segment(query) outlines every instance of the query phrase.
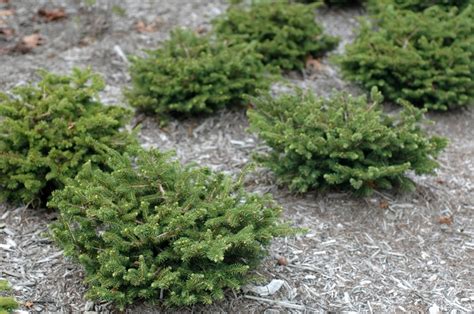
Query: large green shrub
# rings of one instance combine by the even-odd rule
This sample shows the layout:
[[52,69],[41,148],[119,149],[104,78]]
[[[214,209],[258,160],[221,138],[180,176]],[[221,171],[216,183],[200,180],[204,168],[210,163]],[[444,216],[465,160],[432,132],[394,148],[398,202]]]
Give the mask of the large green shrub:
[[193,114],[203,112],[210,112],[228,105],[241,103],[245,94],[254,94],[257,89],[267,89],[270,83],[265,67],[261,61],[262,57],[257,53],[251,45],[241,45],[229,46],[226,42],[212,39],[208,36],[199,36],[189,31],[177,30],[171,33],[171,38],[164,43],[162,47],[154,51],[149,51],[147,58],[132,57],[131,73],[133,88],[125,93],[131,105],[143,111],[155,113],[162,116],[170,113]]
[[403,101],[404,110],[397,116],[391,117],[381,111],[382,95],[374,88],[371,95],[372,99],[370,103],[365,96],[355,97],[341,93],[335,95],[328,99],[318,98],[312,94],[297,90],[296,94],[283,95],[275,99],[268,95],[252,99],[255,109],[248,112],[251,130],[256,131],[272,150],[268,153],[258,155],[256,159],[272,169],[281,183],[288,184],[290,189],[302,192],[312,189],[332,187],[352,189],[363,195],[369,194],[374,189],[382,188],[387,189],[396,186],[408,189],[412,186],[411,182],[405,175],[407,171],[412,170],[418,174],[431,173],[438,165],[434,159],[446,145],[445,139],[437,137],[428,137],[420,128],[419,124],[422,120],[422,111]]
[[6,280],[0,280],[0,314],[7,314],[14,310],[18,308],[19,306],[18,302],[11,296],[8,296],[7,293],[9,293],[11,289],[10,285],[9,284]]
[[122,151],[134,141],[129,134],[120,130],[130,118],[130,111],[119,107],[105,107],[97,99],[98,92],[104,88],[103,79],[87,70],[75,69],[69,77],[43,73],[41,82],[36,86],[29,85],[16,88],[10,94],[0,93],[0,200],[5,200],[29,202],[46,200],[53,190],[62,187],[66,178],[74,177],[82,165],[89,160],[96,166],[101,167],[104,163],[106,156],[95,148],[97,142]]
[[255,42],[257,51],[263,55],[265,63],[277,66],[284,70],[299,69],[304,67],[306,56],[317,57],[336,47],[338,42],[336,38],[324,34],[321,26],[316,23],[314,12],[315,6],[296,3],[289,4],[281,1],[255,3],[249,8],[238,6],[231,6],[223,17],[214,20],[215,31],[219,37],[234,42],[242,42],[246,43]]
[[389,7],[377,16],[377,30],[369,22],[363,25],[357,38],[353,44],[346,47],[346,53],[339,61],[345,76],[368,89],[377,85],[390,101],[403,98],[418,106],[436,110],[444,110],[473,104],[474,91],[474,6],[470,6],[461,12],[456,9],[445,11],[438,7],[432,7],[421,13],[395,9]]
[[223,298],[226,289],[238,289],[248,278],[248,273],[266,253],[265,247],[273,237],[288,234],[292,229],[278,222],[281,209],[268,197],[245,192],[242,186],[242,177],[236,183],[228,176],[195,166],[182,166],[168,154],[144,150],[133,153],[138,157],[133,160],[110,153],[109,165],[114,170],[110,173],[94,170],[88,164],[66,188],[55,192],[49,205],[60,210],[60,218],[51,228],[54,237],[67,255],[75,258],[85,267],[86,281],[90,288],[87,295],[91,298],[114,301],[120,308],[138,299],[159,301],[160,294],[167,305],[190,305],[196,303],[210,303],[214,300]]

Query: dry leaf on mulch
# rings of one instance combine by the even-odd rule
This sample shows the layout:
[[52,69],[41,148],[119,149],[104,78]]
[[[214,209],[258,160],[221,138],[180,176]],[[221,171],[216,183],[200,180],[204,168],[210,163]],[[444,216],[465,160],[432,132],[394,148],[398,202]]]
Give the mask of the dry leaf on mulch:
[[51,9],[47,9],[43,8],[38,10],[38,15],[42,18],[47,22],[57,21],[63,19],[67,17],[67,15],[64,8]]
[[138,32],[145,33],[154,32],[158,30],[158,26],[159,26],[157,22],[154,22],[147,24],[143,21],[141,20],[135,24],[135,28]]
[[288,264],[288,260],[284,257],[282,256],[277,259],[277,264],[283,266],[287,266]]
[[381,209],[385,209],[389,208],[389,204],[387,200],[383,199],[381,200],[380,200],[379,204],[379,208]]
[[439,216],[437,220],[439,224],[441,224],[452,225],[454,221],[453,220],[453,216]]
[[19,43],[11,50],[13,51],[23,53],[27,53],[44,43],[44,41],[43,37],[39,34],[35,33],[35,34],[28,35],[23,37]]
[[33,35],[28,35],[23,37],[22,39],[22,43],[26,46],[25,47],[33,49],[34,48],[42,44],[43,40],[43,39],[40,34],[31,34]]
[[3,38],[7,40],[11,39],[14,35],[15,34],[15,30],[11,28],[0,28],[0,38]]
[[195,32],[198,34],[203,34],[208,32],[208,29],[204,26],[201,25],[195,28]]
[[14,14],[14,10],[10,9],[5,9],[7,10],[0,10],[0,17],[9,16],[15,15]]
[[23,304],[26,308],[31,309],[33,307],[34,303],[31,301],[27,301]]
[[312,56],[308,56],[306,59],[306,68],[309,70],[313,71],[318,72],[322,70],[322,65],[320,61],[318,59],[314,59]]

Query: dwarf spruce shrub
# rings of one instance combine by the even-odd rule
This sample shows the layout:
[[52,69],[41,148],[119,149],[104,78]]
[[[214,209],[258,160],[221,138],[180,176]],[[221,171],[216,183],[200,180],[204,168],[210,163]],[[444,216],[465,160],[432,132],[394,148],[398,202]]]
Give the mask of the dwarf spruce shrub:
[[377,30],[367,22],[363,25],[357,38],[353,44],[347,46],[345,55],[339,59],[342,70],[346,77],[369,89],[377,85],[387,98],[392,101],[403,98],[418,106],[436,110],[444,110],[471,105],[474,97],[474,6],[470,6],[460,12],[455,8],[447,12],[436,6],[419,13],[403,10],[396,10],[392,7],[387,8],[377,16]]
[[257,53],[251,45],[241,45],[230,46],[224,41],[215,40],[208,36],[199,36],[189,31],[177,30],[171,33],[171,38],[163,44],[161,48],[149,52],[146,58],[133,57],[130,69],[133,87],[125,93],[131,105],[145,112],[157,114],[161,116],[176,113],[185,114],[208,113],[225,106],[242,103],[244,94],[253,95],[257,89],[267,89],[270,83],[265,66],[261,63],[262,56]]
[[114,170],[109,173],[93,168],[89,164],[62,190],[55,192],[48,206],[60,209],[60,218],[51,228],[54,237],[67,255],[75,258],[85,267],[86,281],[91,289],[87,294],[89,298],[113,301],[121,308],[138,299],[159,301],[161,295],[165,304],[176,306],[200,303],[210,304],[215,300],[223,298],[225,290],[238,288],[247,281],[249,273],[266,253],[265,247],[273,237],[287,234],[292,230],[278,221],[281,209],[268,197],[245,192],[242,186],[243,177],[236,181],[225,175],[194,166],[182,166],[168,155],[155,150],[134,153],[137,157],[132,159],[110,152],[109,166]]
[[299,69],[304,67],[306,56],[318,57],[335,48],[338,43],[338,39],[324,34],[322,27],[315,22],[314,5],[306,5],[299,3],[286,3],[281,1],[271,2],[256,2],[248,8],[237,6],[231,6],[223,17],[214,20],[215,31],[219,37],[233,42],[242,43],[255,42],[257,51],[263,55],[263,61],[267,64],[273,65],[285,70]]
[[35,86],[29,85],[16,88],[10,94],[0,93],[0,200],[21,201],[26,202],[46,200],[53,189],[62,188],[66,178],[74,177],[85,162],[91,161],[94,166],[103,167],[105,159],[104,154],[96,149],[96,143],[104,144],[122,152],[134,141],[129,134],[119,131],[130,118],[130,111],[117,107],[105,107],[97,99],[98,92],[103,89],[104,83],[100,77],[89,70],[75,69],[70,76],[61,76],[43,72],[41,81]]
[[8,293],[12,290],[7,280],[0,280],[0,314],[7,314],[14,310],[15,310],[20,306],[17,302],[13,297],[9,296],[8,297]]
[[405,175],[407,171],[412,170],[419,174],[431,173],[438,165],[434,159],[446,145],[445,139],[427,136],[420,127],[423,111],[402,100],[404,110],[397,116],[392,117],[382,112],[380,106],[383,99],[381,93],[373,88],[370,103],[365,96],[353,97],[344,93],[338,93],[327,99],[319,98],[310,93],[297,90],[295,94],[289,94],[274,98],[268,95],[252,99],[255,109],[248,111],[251,130],[256,131],[271,149],[268,153],[257,155],[257,160],[270,168],[276,175],[281,183],[289,185],[290,189],[302,192],[312,189],[333,187],[351,189],[362,195],[370,194],[373,189],[387,189],[397,186],[408,189],[413,185]]

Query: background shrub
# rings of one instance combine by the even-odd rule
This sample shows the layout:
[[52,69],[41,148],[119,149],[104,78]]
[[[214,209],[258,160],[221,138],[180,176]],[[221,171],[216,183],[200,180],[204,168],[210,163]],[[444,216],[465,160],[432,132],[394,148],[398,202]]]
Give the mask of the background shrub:
[[418,106],[423,106],[429,109],[442,110],[470,105],[473,101],[474,91],[474,7],[470,6],[460,13],[455,9],[447,12],[437,7],[433,7],[421,13],[396,10],[389,7],[378,15],[378,23],[376,32],[369,23],[365,23],[362,27],[359,35],[353,44],[346,47],[346,53],[339,61],[346,77],[360,84],[368,89],[377,85],[387,98],[392,101],[401,98],[405,99]]
[[122,308],[137,299],[158,300],[162,292],[167,305],[190,305],[196,303],[210,303],[214,300],[223,298],[225,289],[238,289],[248,278],[248,273],[266,253],[265,247],[274,236],[288,234],[290,228],[277,222],[281,209],[268,197],[245,192],[242,186],[242,177],[235,183],[229,177],[205,168],[182,166],[168,155],[154,151],[138,151],[136,161],[112,153],[109,164],[113,171],[108,173],[92,169],[89,163],[65,189],[55,192],[49,205],[60,210],[60,219],[51,228],[55,238],[67,255],[75,257],[85,267],[86,281],[90,287],[87,295],[91,298],[113,301]]
[[408,189],[412,186],[411,182],[405,175],[407,171],[414,170],[417,174],[430,173],[438,166],[434,159],[446,145],[446,141],[438,137],[429,137],[419,128],[423,111],[412,106],[406,102],[401,102],[404,108],[400,115],[391,117],[383,113],[380,108],[383,96],[374,88],[371,95],[372,101],[368,102],[365,96],[355,97],[342,93],[337,94],[327,100],[299,90],[293,95],[284,95],[274,99],[269,95],[252,99],[255,109],[248,112],[251,127],[266,143],[271,149],[270,153],[258,155],[257,159],[272,170],[279,179],[280,183],[288,184],[290,189],[302,192],[312,189],[332,187],[349,188],[363,195],[369,194],[374,188],[388,189],[397,186]]
[[300,69],[304,67],[306,56],[318,57],[337,46],[338,40],[334,37],[324,35],[322,27],[315,22],[314,5],[307,5],[296,3],[291,4],[278,2],[265,2],[252,4],[248,9],[237,6],[231,6],[223,17],[219,18],[214,21],[216,34],[221,38],[240,43],[249,43],[255,41],[257,51],[262,54],[266,64],[277,66],[284,70]]
[[256,89],[265,89],[269,87],[270,81],[265,68],[261,61],[262,57],[257,53],[251,45],[236,45],[231,47],[223,41],[215,41],[208,36],[200,37],[189,31],[177,30],[171,33],[171,38],[164,43],[162,47],[154,51],[149,51],[146,58],[134,57],[131,72],[133,88],[125,93],[131,105],[143,111],[150,113],[155,113],[162,116],[170,113],[193,114],[203,112],[207,113],[228,105],[242,103],[244,94],[254,94]]
[[66,178],[74,177],[84,162],[91,160],[94,166],[102,167],[106,157],[95,148],[96,143],[102,143],[123,152],[134,141],[129,134],[118,130],[129,121],[130,111],[117,107],[105,107],[97,99],[97,93],[105,87],[102,79],[88,70],[75,69],[70,76],[64,76],[42,73],[42,79],[37,86],[26,86],[15,88],[11,94],[0,93],[0,200],[7,200],[28,202],[46,199],[54,189],[62,187]]

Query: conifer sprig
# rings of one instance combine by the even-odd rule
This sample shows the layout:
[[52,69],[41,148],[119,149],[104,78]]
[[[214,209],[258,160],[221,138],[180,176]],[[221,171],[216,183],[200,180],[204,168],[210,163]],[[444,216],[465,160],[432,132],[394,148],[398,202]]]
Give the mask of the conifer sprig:
[[14,297],[8,295],[11,290],[10,284],[6,280],[0,279],[0,314],[7,314],[12,312],[10,311],[16,310],[19,306],[18,302],[16,301]]

